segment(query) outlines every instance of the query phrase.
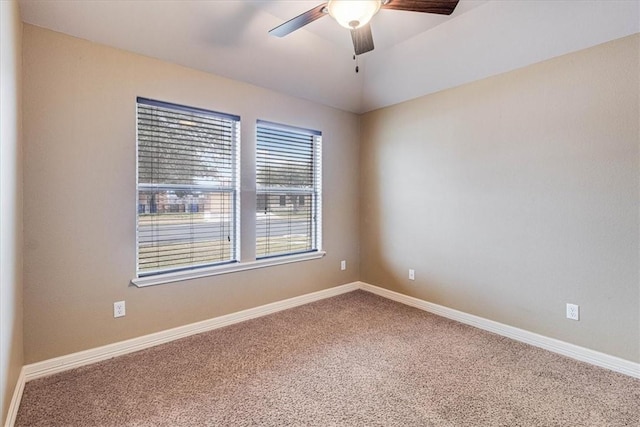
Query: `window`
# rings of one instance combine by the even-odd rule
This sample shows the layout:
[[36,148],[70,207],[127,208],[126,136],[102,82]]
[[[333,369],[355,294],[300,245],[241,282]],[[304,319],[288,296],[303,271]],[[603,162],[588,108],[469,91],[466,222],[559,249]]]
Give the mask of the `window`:
[[321,132],[262,121],[258,121],[257,129],[256,178],[257,207],[256,218],[256,258],[262,258],[321,250]]
[[239,117],[225,114],[146,99],[137,98],[137,273],[140,277],[233,262],[239,259],[238,237],[239,207],[238,151],[239,147]]

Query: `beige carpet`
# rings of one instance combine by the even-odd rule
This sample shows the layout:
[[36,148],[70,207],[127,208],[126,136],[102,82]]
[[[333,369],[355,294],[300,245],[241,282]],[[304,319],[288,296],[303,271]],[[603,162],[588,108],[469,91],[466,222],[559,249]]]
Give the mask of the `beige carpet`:
[[470,327],[361,291],[357,291],[85,367],[30,382],[26,386],[16,426],[328,426],[640,426],[640,381]]

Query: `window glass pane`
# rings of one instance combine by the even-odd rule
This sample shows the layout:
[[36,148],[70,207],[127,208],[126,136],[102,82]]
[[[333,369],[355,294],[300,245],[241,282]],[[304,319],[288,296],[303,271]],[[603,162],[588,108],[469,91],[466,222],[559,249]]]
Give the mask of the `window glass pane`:
[[140,183],[185,184],[207,183],[226,186],[232,185],[234,169],[233,157],[234,145],[234,122],[228,119],[217,119],[205,116],[201,113],[173,111],[153,106],[139,105],[138,112],[138,178]]
[[145,213],[140,213],[138,219],[139,269],[141,273],[163,269],[172,269],[223,262],[227,261],[231,258],[233,250],[231,240],[234,222],[232,216],[233,194],[229,192],[175,190],[177,191],[140,191],[139,196],[139,205]]
[[[314,249],[313,242],[313,232],[314,224],[311,203],[300,203],[300,200],[311,200],[312,194],[304,195],[276,193],[260,193],[264,203],[262,211],[258,211],[256,217],[256,257],[261,257],[310,251]],[[286,202],[284,206],[280,203],[283,197]]]

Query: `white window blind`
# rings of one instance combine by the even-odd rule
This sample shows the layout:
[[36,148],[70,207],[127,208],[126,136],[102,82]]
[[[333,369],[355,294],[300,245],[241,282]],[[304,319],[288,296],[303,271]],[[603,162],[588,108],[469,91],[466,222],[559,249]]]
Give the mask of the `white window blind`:
[[238,260],[238,217],[239,205],[238,182],[239,117],[220,113],[141,98],[137,98],[137,142],[138,198],[137,221],[137,277],[233,262]]
[[257,209],[256,216],[256,258],[262,258],[321,250],[321,132],[309,130],[258,120],[257,127],[256,178]]

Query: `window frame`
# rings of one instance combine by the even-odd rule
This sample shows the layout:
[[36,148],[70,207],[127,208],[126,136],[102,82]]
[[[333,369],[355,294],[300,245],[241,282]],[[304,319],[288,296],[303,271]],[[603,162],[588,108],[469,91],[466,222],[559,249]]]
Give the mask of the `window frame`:
[[[241,210],[240,201],[241,197],[240,190],[240,143],[241,121],[240,116],[206,109],[188,106],[141,97],[136,97],[136,220],[136,275],[132,282],[137,285],[139,281],[150,280],[172,276],[189,275],[198,270],[205,270],[239,262],[240,258],[240,216]],[[161,269],[150,271],[140,271],[140,233],[139,229],[140,213],[140,197],[141,191],[159,190],[194,190],[199,188],[206,193],[216,194],[221,193],[231,193],[231,213],[232,231],[229,236],[231,244],[231,259],[218,262],[193,264],[174,268]],[[139,105],[163,108],[169,110],[180,112],[194,113],[231,121],[232,134],[231,139],[231,169],[232,183],[228,186],[210,184],[206,183],[192,184],[180,184],[158,183],[147,184],[139,182],[140,157],[139,136]]]
[[[275,258],[283,258],[322,251],[322,190],[323,186],[322,171],[322,132],[306,128],[259,119],[256,122],[255,142],[255,165],[256,175],[255,182],[256,206],[261,194],[265,195],[268,203],[270,192],[280,190],[286,194],[284,199],[291,198],[297,200],[306,196],[310,195],[312,221],[311,226],[311,248],[303,251],[275,253],[262,256],[258,256],[258,229],[256,217],[255,237],[254,242],[256,250],[256,260],[260,261]],[[259,127],[308,136],[311,140],[312,164],[311,168],[313,177],[311,189],[303,190],[297,188],[275,187],[264,187],[261,191],[258,181],[258,151],[260,147],[259,134]]]

